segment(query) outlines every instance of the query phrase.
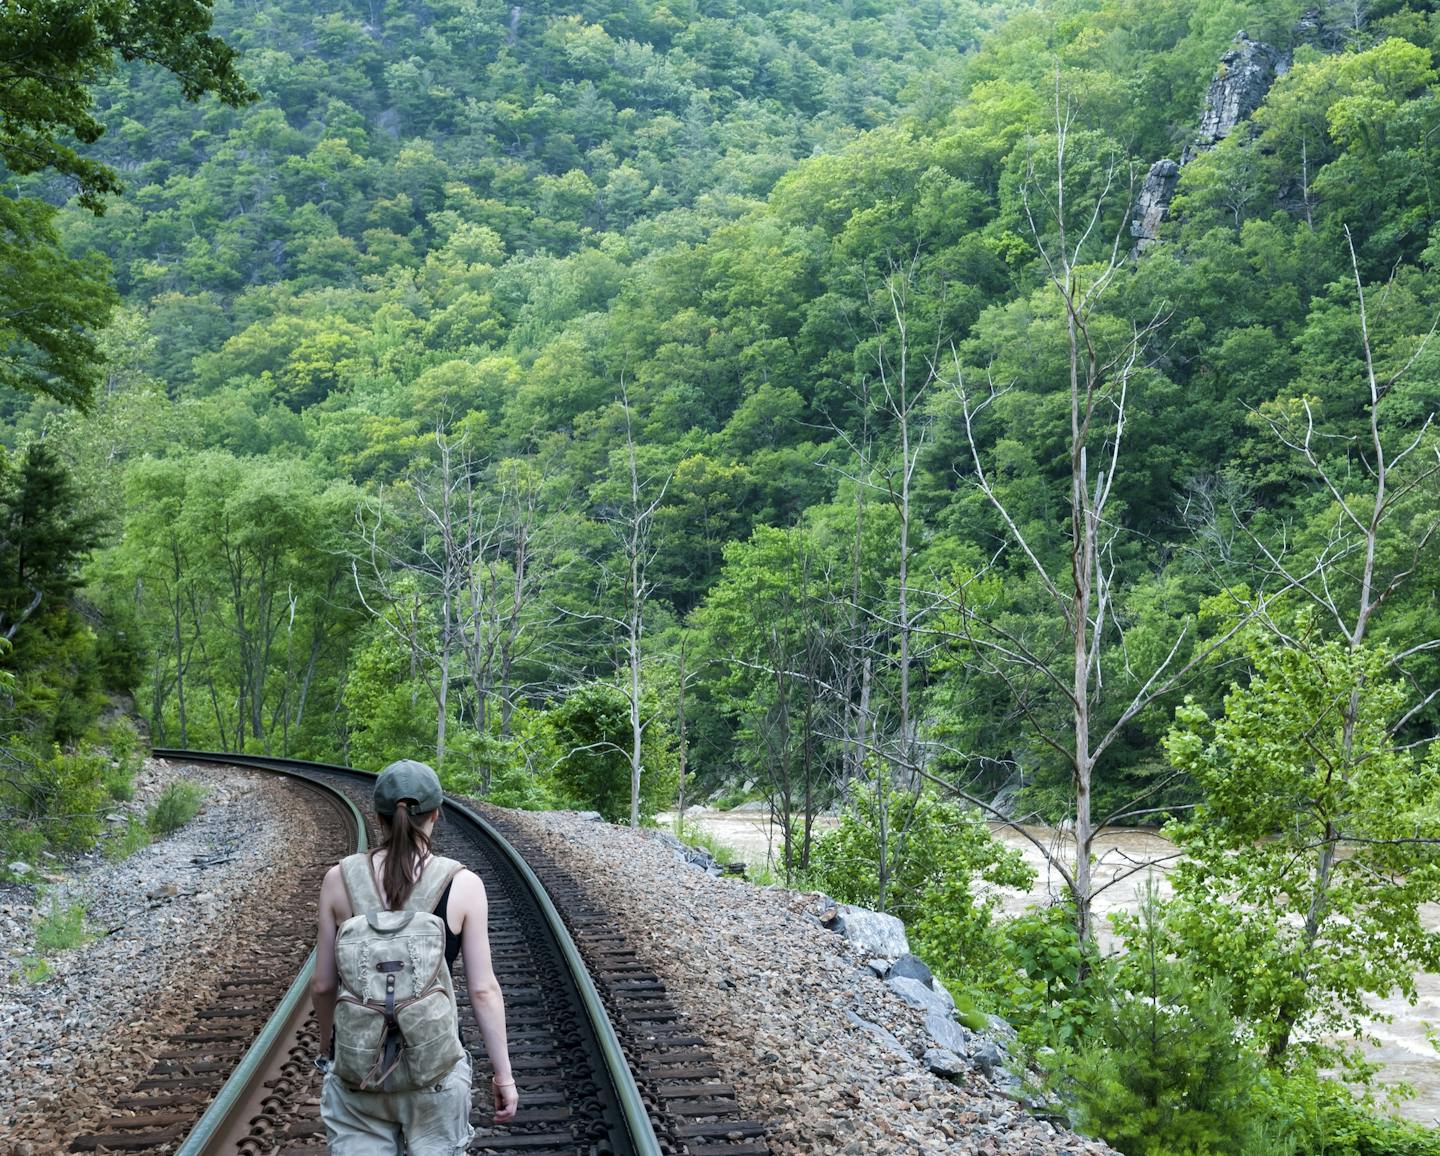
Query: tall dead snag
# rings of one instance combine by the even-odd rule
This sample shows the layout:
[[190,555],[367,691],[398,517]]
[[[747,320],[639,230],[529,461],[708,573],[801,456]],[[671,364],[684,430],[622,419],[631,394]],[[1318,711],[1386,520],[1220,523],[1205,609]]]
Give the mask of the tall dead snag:
[[[435,759],[440,765],[445,761],[451,687],[464,660],[480,657],[475,638],[483,627],[485,594],[477,585],[486,559],[493,553],[501,528],[499,506],[482,483],[481,466],[468,455],[463,444],[436,430],[437,463],[431,470],[413,473],[408,480],[416,515],[407,535],[405,518],[398,522],[381,497],[357,510],[357,522],[368,570],[368,582],[361,581],[358,557],[351,562],[356,589],[367,610],[411,649],[412,666],[429,687],[435,700],[437,731]],[[409,617],[386,613],[385,608],[408,603],[413,607]],[[382,606],[377,609],[370,602],[377,594]]]
[[[835,424],[836,439],[851,460],[837,469],[849,482],[855,494],[855,526],[848,594],[846,644],[836,650],[833,683],[845,714],[841,741],[846,754],[844,778],[864,781],[869,757],[894,784],[918,792],[927,763],[927,745],[921,740],[914,704],[926,618],[932,607],[917,597],[914,567],[923,530],[915,499],[916,476],[930,440],[932,421],[927,397],[944,372],[938,352],[946,314],[942,283],[928,284],[922,276],[919,253],[902,262],[890,258],[878,283],[862,273],[864,301],[855,331],[868,364],[858,373],[854,397],[862,422],[857,434]],[[889,507],[895,518],[893,586],[882,601],[862,589],[862,568],[868,503],[872,497]],[[876,784],[877,906],[885,910],[895,860],[902,857],[909,826],[917,812],[915,807],[902,808],[908,817],[898,830],[892,829],[889,784]],[[886,428],[895,441],[889,452],[877,452],[872,443],[872,424]],[[925,289],[933,289],[932,315],[917,307]],[[810,816],[807,803],[804,860],[808,862]],[[811,700],[806,700],[807,729],[815,713]]]
[[[1057,91],[1054,172],[1043,178],[1033,165],[1025,183],[1023,202],[1031,234],[1064,322],[1064,389],[1068,396],[1067,522],[1059,543],[1038,543],[1006,499],[979,433],[987,411],[1006,390],[985,374],[968,374],[954,350],[949,365],[969,456],[956,470],[979,490],[998,516],[1004,545],[984,572],[943,593],[950,614],[952,640],[964,647],[977,671],[1001,680],[1013,697],[1017,712],[1041,742],[1058,753],[1070,768],[1072,806],[1066,822],[1072,838],[1045,841],[1013,823],[1064,881],[1074,903],[1075,932],[1083,949],[1093,943],[1095,896],[1124,877],[1153,867],[1155,862],[1137,863],[1098,886],[1092,871],[1096,838],[1117,819],[1132,818],[1172,780],[1167,779],[1097,819],[1092,802],[1097,766],[1135,718],[1177,687],[1265,604],[1264,593],[1236,606],[1233,624],[1221,634],[1197,641],[1194,616],[1184,619],[1160,659],[1141,669],[1139,655],[1125,652],[1121,610],[1127,591],[1116,570],[1113,546],[1124,529],[1112,509],[1131,394],[1144,370],[1147,346],[1163,322],[1162,311],[1125,327],[1124,337],[1101,331],[1099,308],[1126,262],[1121,249],[1128,221],[1122,213],[1112,235],[1106,227],[1107,204],[1117,195],[1132,203],[1118,159],[1103,168],[1094,199],[1075,210],[1067,200],[1068,152],[1074,116]],[[981,589],[1013,554],[1035,576],[1054,615],[1031,633],[988,606]],[[1010,821],[981,800],[964,795],[1002,821]]]
[[[630,399],[622,381],[618,399],[624,434],[623,458],[617,462],[612,454],[612,471],[619,474],[601,485],[606,493],[599,504],[598,519],[608,527],[619,548],[619,568],[603,567],[602,582],[612,588],[619,587],[619,607],[569,615],[574,618],[601,623],[612,632],[623,656],[621,661],[630,725],[630,825],[638,828],[640,816],[640,786],[643,773],[643,737],[653,718],[645,718],[643,706],[643,648],[647,606],[656,586],[648,573],[658,550],[652,536],[656,512],[663,501],[671,479],[642,478]],[[603,591],[600,602],[609,596]]]

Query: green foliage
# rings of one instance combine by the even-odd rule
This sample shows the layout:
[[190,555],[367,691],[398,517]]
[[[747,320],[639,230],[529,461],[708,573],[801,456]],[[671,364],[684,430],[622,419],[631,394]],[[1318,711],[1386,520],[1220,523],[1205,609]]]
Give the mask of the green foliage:
[[103,785],[110,798],[117,801],[128,801],[133,797],[134,791],[133,781],[141,765],[140,736],[135,726],[128,717],[118,716],[102,729],[100,739],[109,755],[109,764],[102,774]]
[[99,752],[62,752],[56,748],[49,758],[31,764],[28,773],[15,786],[22,816],[37,824],[49,843],[64,850],[83,851],[92,846],[102,827],[107,795],[104,783],[109,761]]
[[111,835],[105,843],[104,848],[106,856],[111,862],[120,862],[134,854],[149,844],[151,836],[149,825],[132,815],[126,818],[123,828]]
[[152,834],[161,835],[172,833],[190,822],[198,813],[205,797],[205,789],[198,784],[180,780],[170,782],[147,813],[146,825]]
[[1019,852],[1002,846],[975,811],[943,799],[930,790],[916,792],[893,786],[882,770],[869,782],[852,784],[849,800],[838,827],[817,840],[808,881],[837,899],[887,911],[906,922],[911,945],[942,979],[961,988],[987,988],[1002,965],[1002,941],[992,921],[999,899],[979,885],[1025,888],[1035,877]]
[[1258,1111],[1285,1124],[1284,1138],[1299,1156],[1440,1156],[1440,1131],[1388,1116],[1369,1097],[1357,1096],[1353,1089],[1318,1072],[1313,1065],[1301,1065],[1289,1072],[1267,1071],[1254,1089]]
[[1096,996],[1084,1035],[1051,1055],[1045,1062],[1053,1082],[1071,1107],[1073,1119],[1081,1131],[1104,1138],[1128,1156],[1198,1156],[1219,1151],[1242,1156],[1278,1156],[1295,1151],[1293,1141],[1281,1140],[1279,1122],[1262,1110],[1260,1061],[1246,1046],[1231,1012],[1223,980],[1201,978],[1188,963],[1172,957],[1158,899],[1152,890],[1137,915],[1126,920],[1126,952],[1117,962],[1099,966],[1103,979],[1091,986]]
[[[551,774],[564,796],[612,821],[629,820],[631,794],[631,727],[630,704],[625,692],[611,683],[596,682],[575,689],[546,713],[546,722],[557,758]],[[642,711],[647,720],[641,747],[640,810],[642,819],[648,819],[672,800],[679,779],[668,730],[654,716],[653,708]]]
[[21,973],[26,983],[35,984],[41,983],[49,978],[52,969],[45,959],[33,956],[25,956],[21,962]]
[[86,942],[90,937],[86,927],[86,907],[80,903],[61,904],[58,897],[52,896],[48,909],[36,922],[34,929],[36,949],[41,953],[50,954],[75,948]]
[[347,677],[343,697],[351,728],[351,758],[354,765],[378,770],[390,762],[428,748],[433,752],[435,744],[435,715],[429,708],[429,691],[419,679],[410,676],[410,665],[404,652],[389,635],[380,635],[358,650]]
[[117,70],[117,58],[157,65],[176,75],[187,100],[211,92],[236,105],[254,96],[237,71],[234,51],[210,33],[211,6],[182,0],[161,0],[139,4],[115,0],[79,5],[60,0],[47,1],[0,10],[0,155],[10,194],[0,199],[0,258],[7,272],[0,295],[0,382],[84,406],[98,380],[96,346],[90,330],[106,323],[116,300],[106,280],[107,266],[93,254],[77,260],[65,254],[53,226],[55,210],[38,196],[16,196],[15,178],[49,171],[73,185],[80,205],[96,214],[104,211],[106,196],[121,190],[119,178],[110,166],[79,151],[77,145],[94,145],[106,128],[93,109],[95,87]]
[[1208,973],[1228,980],[1235,1008],[1274,1060],[1284,1056],[1298,1030],[1305,1033],[1307,1049],[1329,1050],[1319,1037],[1356,1031],[1370,1015],[1366,998],[1396,991],[1414,1000],[1414,973],[1440,968],[1440,933],[1424,927],[1420,908],[1440,898],[1440,848],[1430,836],[1440,815],[1440,751],[1425,755],[1397,744],[1390,728],[1405,703],[1405,687],[1393,677],[1390,654],[1379,645],[1351,651],[1341,644],[1304,635],[1292,646],[1257,633],[1250,640],[1251,679],[1227,694],[1223,716],[1213,720],[1193,702],[1180,709],[1165,746],[1172,763],[1194,776],[1204,802],[1191,819],[1167,829],[1186,854],[1173,873],[1176,897],[1172,924],[1188,952]]
[[1074,933],[1074,912],[1072,906],[1057,904],[1043,908],[1029,908],[1025,913],[1005,921],[1001,928],[1005,957],[990,982],[1007,1015],[1019,1028],[1022,1040],[1032,1047],[1071,1047],[1084,1037],[1103,993],[1105,978],[1095,947],[1082,948]]
[[35,442],[13,457],[0,446],[0,634],[13,640],[13,650],[4,660],[18,672],[14,703],[19,722],[39,739],[71,744],[91,727],[100,704],[94,667],[94,636],[74,607],[73,596],[81,582],[81,562],[97,541],[97,521],[75,486],[72,474],[53,447]]
[[502,763],[492,774],[489,791],[485,796],[486,800],[496,806],[533,811],[555,809],[559,804],[555,793],[548,789],[544,781],[521,762]]
[[[125,777],[106,763],[52,764],[54,746],[83,752],[108,689],[133,691],[156,739],[380,764],[435,749],[446,697],[446,783],[514,806],[573,804],[622,815],[628,796],[629,707],[615,689],[614,628],[631,578],[612,513],[627,495],[626,438],[654,492],[642,650],[647,678],[690,643],[685,746],[697,792],[751,779],[780,814],[797,871],[807,849],[803,816],[897,740],[901,631],[909,629],[911,737],[928,773],[982,793],[1022,780],[1021,808],[1059,815],[1074,789],[1065,754],[1034,737],[1073,709],[1056,604],[977,487],[954,371],[987,393],[978,447],[996,491],[1065,596],[1068,335],[1030,226],[1055,154],[1055,96],[1068,113],[1067,204],[1111,186],[1091,238],[1122,228],[1124,178],[1191,139],[1207,86],[1237,27],[1288,49],[1304,0],[894,4],[746,0],[700,12],[621,0],[600,11],[480,11],[462,3],[322,7],[217,0],[215,27],[240,52],[260,99],[248,107],[184,106],[162,71],[111,63],[126,34],[152,35],[144,53],[237,101],[204,5],[99,5],[43,27],[41,8],[0,16],[0,29],[81,63],[7,99],[57,101],[45,163],[84,196],[14,166],[0,244],[13,277],[0,292],[0,384],[1,440],[0,486],[0,636],[24,616],[0,661],[0,842],[34,856],[51,832],[78,847]],[[1306,635],[1329,674],[1263,669],[1250,723],[1219,718],[1234,665],[1196,671],[1172,767],[1159,757],[1169,702],[1122,720],[1123,706],[1178,637],[1180,662],[1218,628],[1200,608],[1218,590],[1253,589],[1285,551],[1340,550],[1363,478],[1367,393],[1344,227],[1356,238],[1380,377],[1406,364],[1431,326],[1438,236],[1434,20],[1427,4],[1385,0],[1362,28],[1327,26],[1336,53],[1301,44],[1253,122],[1186,166],[1160,244],[1118,269],[1092,319],[1102,362],[1159,311],[1166,321],[1139,352],[1100,559],[1107,594],[1096,733],[1119,726],[1095,771],[1095,812],[1205,803],[1174,924],[1206,1047],[1221,1056],[1220,994],[1267,1046],[1353,1026],[1363,997],[1434,957],[1410,916],[1435,868],[1399,831],[1434,832],[1432,761],[1371,740],[1393,721],[1384,663],[1347,668]],[[1064,906],[994,926],[987,888],[1019,871],[991,849],[979,818],[874,787],[820,863],[837,893],[906,913],[916,945],[976,1008],[1003,1005],[1031,1044],[1076,1049],[1097,1031],[1095,1080],[1135,1096],[1139,1004],[1110,1000],[1099,960],[1078,950]],[[447,438],[473,460],[481,538],[459,613],[432,574],[377,602],[355,513],[385,502],[410,511]],[[1392,482],[1376,587],[1440,562],[1428,431]],[[1440,616],[1422,582],[1383,598],[1371,624],[1424,694],[1439,681]],[[918,367],[939,372],[912,423],[910,602],[899,604],[897,482],[911,467],[885,395],[902,327]],[[1404,447],[1440,402],[1433,344],[1385,398],[1385,438]],[[645,810],[670,803],[675,695],[646,700]],[[976,659],[959,607],[1053,666],[1056,678],[998,672]],[[1294,721],[1327,718],[1346,679],[1364,688],[1363,758],[1338,759],[1333,734]],[[1269,422],[1303,435],[1307,398],[1336,494],[1276,444]],[[1338,846],[1310,951],[1302,930],[1319,874],[1318,841]],[[442,546],[407,515],[384,546],[412,558]],[[125,304],[98,342],[107,261]],[[124,171],[134,193],[94,216],[106,177]],[[1435,732],[1435,702],[1406,723],[1404,744]],[[1337,591],[1358,581],[1350,553],[1324,579]],[[53,397],[79,400],[103,380],[89,415],[66,413]],[[1307,741],[1344,773],[1319,784]],[[1110,397],[1093,418],[1119,436]]]

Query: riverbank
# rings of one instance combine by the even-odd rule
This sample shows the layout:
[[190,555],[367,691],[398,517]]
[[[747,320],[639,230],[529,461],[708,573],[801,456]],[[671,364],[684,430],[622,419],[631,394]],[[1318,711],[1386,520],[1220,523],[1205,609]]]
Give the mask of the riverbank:
[[[1365,1055],[1381,1066],[1380,1079],[1387,1084],[1408,1084],[1415,1093],[1395,1106],[1396,1115],[1428,1125],[1440,1126],[1440,1055],[1429,1041],[1430,1026],[1440,1027],[1440,975],[1428,973],[1417,976],[1417,1003],[1413,1007],[1397,995],[1373,1003],[1378,1017],[1368,1028],[1373,1040],[1365,1046]],[[1096,911],[1101,917],[1100,940],[1107,947],[1114,943],[1105,916],[1117,911],[1134,911],[1149,878],[1165,893],[1167,871],[1180,854],[1172,843],[1148,829],[1116,829],[1097,842],[1095,879],[1110,886],[1096,898]],[[687,811],[686,821],[735,851],[746,863],[757,867],[773,861],[779,848],[779,835],[764,811]],[[992,824],[993,833],[1002,841],[1020,850],[1037,873],[1034,885],[1025,892],[1000,889],[1001,911],[1012,916],[1032,905],[1049,903],[1061,895],[1063,884],[1048,868],[1043,854],[1032,839],[1049,846],[1056,833],[1040,828],[1026,828],[1023,834],[1003,824]],[[1428,905],[1421,914],[1427,928],[1440,929],[1440,906]],[[832,829],[838,821],[825,815],[816,818],[816,832]],[[657,820],[669,830],[674,815],[660,815]]]

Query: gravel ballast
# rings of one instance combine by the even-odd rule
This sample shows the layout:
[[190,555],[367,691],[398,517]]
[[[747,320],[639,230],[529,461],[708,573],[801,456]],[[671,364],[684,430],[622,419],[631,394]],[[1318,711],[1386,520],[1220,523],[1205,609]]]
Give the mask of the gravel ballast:
[[631,947],[658,973],[696,1034],[704,1037],[738,1095],[743,1111],[772,1125],[771,1145],[777,1156],[812,1153],[852,1156],[970,1156],[981,1153],[1033,1156],[1111,1153],[1107,1145],[1055,1128],[1000,1093],[978,1069],[963,1071],[954,1084],[931,1073],[921,1060],[930,1044],[922,1014],[879,980],[843,939],[806,916],[817,896],[711,876],[683,862],[652,832],[633,832],[570,813],[506,813],[613,912]]
[[[594,891],[643,961],[659,975],[695,1033],[705,1038],[746,1114],[768,1122],[775,1156],[809,1153],[846,1156],[1109,1153],[1107,1146],[1050,1126],[998,1091],[979,1069],[962,1068],[954,1084],[930,1073],[922,1059],[930,1043],[921,1013],[878,979],[843,938],[819,926],[811,914],[817,897],[709,875],[678,860],[655,832],[635,832],[567,813],[509,813],[565,870]],[[262,900],[285,865],[304,857],[314,838],[311,816],[284,783],[258,773],[184,768],[152,760],[137,781],[137,797],[117,810],[141,813],[174,778],[194,778],[210,792],[204,810],[191,824],[115,865],[98,856],[68,865],[37,907],[34,887],[0,888],[0,1072],[0,1156],[32,1156],[61,1150],[102,1113],[110,1090],[133,1081],[148,1069],[156,1029],[208,996],[230,954],[263,917]],[[19,963],[33,952],[34,924],[53,898],[61,904],[84,902],[95,940],[50,958],[51,975],[40,983],[25,983]]]
[[[137,776],[135,799],[115,806],[116,813],[142,815],[170,781],[190,778],[208,792],[202,811],[190,823],[115,864],[98,854],[49,870],[57,881],[43,887],[6,885],[0,892],[0,1073],[0,1156],[32,1156],[65,1150],[69,1140],[104,1115],[108,1096],[142,1076],[153,1061],[153,1039],[209,997],[233,952],[241,951],[264,917],[262,903],[283,870],[312,854],[316,836],[312,812],[286,783],[256,772],[183,767],[152,759]],[[22,961],[33,957],[35,924],[53,905],[84,904],[89,943],[47,957],[48,977],[34,984],[23,979]]]

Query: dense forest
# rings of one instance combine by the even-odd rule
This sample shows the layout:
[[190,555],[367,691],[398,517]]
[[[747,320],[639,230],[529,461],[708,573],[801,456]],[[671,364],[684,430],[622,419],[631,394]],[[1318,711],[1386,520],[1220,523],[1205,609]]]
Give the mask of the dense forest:
[[[27,60],[76,46],[59,1],[0,15],[3,197],[0,201],[0,714],[4,858],[91,841],[139,724],[154,744],[259,751],[376,767],[400,755],[429,758],[451,787],[511,806],[587,805],[635,823],[680,800],[751,790],[786,830],[778,874],[904,915],[933,966],[971,1005],[1012,1018],[1075,1120],[1130,1153],[1440,1153],[1434,1134],[1389,1123],[1329,1075],[1370,1075],[1347,1043],[1373,998],[1440,968],[1440,937],[1419,916],[1440,894],[1440,610],[1431,574],[1440,558],[1440,284],[1439,11],[1426,1],[1154,0],[613,0],[608,4],[234,0],[165,3],[101,28],[55,93]],[[1186,854],[1168,898],[1120,927],[1130,951],[1107,958],[1096,948],[1091,842],[1111,823],[1164,825]],[[1026,869],[987,834],[986,820],[1063,826],[1066,902],[1007,923],[993,920],[987,885],[1023,883]],[[819,839],[814,815],[844,805],[841,832]]]

